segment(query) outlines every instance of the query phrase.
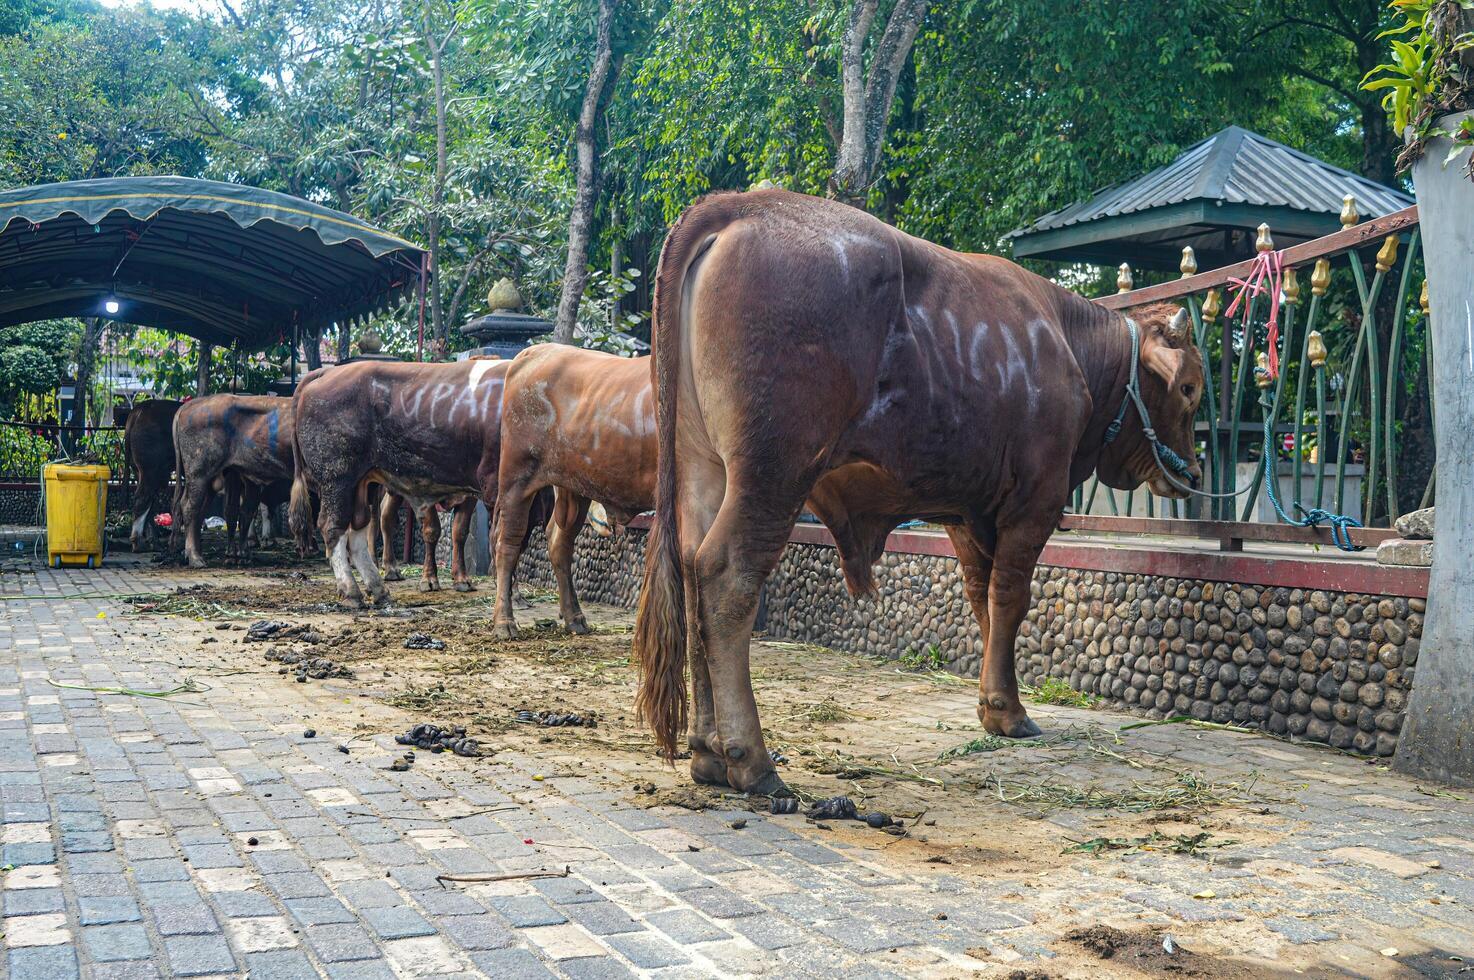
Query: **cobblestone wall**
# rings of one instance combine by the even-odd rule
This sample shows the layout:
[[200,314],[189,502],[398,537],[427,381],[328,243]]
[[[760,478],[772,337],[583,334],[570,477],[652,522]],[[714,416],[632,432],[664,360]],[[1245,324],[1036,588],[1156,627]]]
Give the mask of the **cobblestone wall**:
[[[40,498],[40,489],[0,489],[0,524],[30,526],[36,523]],[[108,513],[110,517],[131,513],[131,493],[119,487],[110,487],[108,495]]]
[[[1425,602],[1419,599],[1257,586],[1042,566],[1031,584],[1033,602],[1016,645],[1020,681],[1037,686],[1048,676],[1150,719],[1182,713],[1208,722],[1235,723],[1386,757],[1394,752],[1418,658]],[[772,636],[895,659],[906,652],[933,652],[955,672],[976,677],[983,649],[978,627],[963,597],[955,558],[888,553],[877,568],[878,595],[854,600],[845,589],[834,548],[791,544],[766,586],[766,630]],[[585,532],[576,554],[575,580],[586,599],[631,607],[637,601],[645,535],[636,531],[603,540]],[[522,581],[552,586],[541,535],[537,535],[522,562]]]

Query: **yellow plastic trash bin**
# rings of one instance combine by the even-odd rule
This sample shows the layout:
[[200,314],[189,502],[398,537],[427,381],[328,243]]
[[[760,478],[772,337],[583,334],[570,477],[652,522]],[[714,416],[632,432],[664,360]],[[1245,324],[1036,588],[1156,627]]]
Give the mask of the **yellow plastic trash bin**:
[[53,464],[43,467],[47,529],[48,562],[54,567],[66,565],[85,565],[93,569],[101,564],[105,546],[105,524],[109,467],[102,465]]

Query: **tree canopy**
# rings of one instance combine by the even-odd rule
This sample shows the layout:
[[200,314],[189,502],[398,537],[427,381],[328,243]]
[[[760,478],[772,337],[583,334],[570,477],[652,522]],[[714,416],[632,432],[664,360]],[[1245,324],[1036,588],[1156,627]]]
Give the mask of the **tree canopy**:
[[[649,307],[648,288],[665,228],[695,197],[714,189],[744,189],[763,179],[797,190],[844,195],[909,231],[967,251],[1006,252],[1005,233],[1040,214],[1158,164],[1228,124],[1242,125],[1378,179],[1392,180],[1393,141],[1374,98],[1356,84],[1381,52],[1375,35],[1390,19],[1379,0],[1159,0],[1123,7],[1106,0],[1062,4],[1025,0],[686,0],[296,0],[219,0],[218,9],[195,15],[136,7],[105,9],[85,0],[19,0],[0,11],[0,186],[138,173],[173,173],[245,182],[293,193],[358,215],[433,248],[435,269],[424,334],[447,351],[493,281],[510,275],[534,309],[552,317],[564,290],[564,310],[590,343]],[[410,352],[421,328],[408,306],[380,327],[393,350]]]

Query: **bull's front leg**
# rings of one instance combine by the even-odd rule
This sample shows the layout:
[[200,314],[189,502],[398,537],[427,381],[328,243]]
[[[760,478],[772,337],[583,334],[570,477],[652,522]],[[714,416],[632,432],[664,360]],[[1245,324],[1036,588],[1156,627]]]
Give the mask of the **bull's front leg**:
[[225,553],[227,558],[235,558],[240,556],[241,549],[237,537],[241,515],[241,499],[243,491],[242,482],[238,476],[228,473],[224,480],[223,494],[224,506],[224,518],[226,523],[227,541]]
[[[192,568],[204,568],[205,564],[201,551],[200,541],[201,525],[205,503],[209,490],[209,482],[202,480],[192,480],[187,485],[175,510],[183,509],[184,549],[188,565]],[[175,524],[177,528],[181,523],[176,514]]]
[[476,591],[476,586],[469,573],[466,563],[465,544],[469,534],[477,503],[476,498],[468,498],[455,506],[451,542],[451,566],[454,589],[459,592]]
[[253,541],[256,537],[255,530],[255,520],[260,516],[262,488],[253,482],[247,481],[244,483],[243,498],[240,518],[241,541],[238,553],[241,558],[248,559],[251,553]]
[[979,719],[987,732],[1012,738],[1034,737],[1041,733],[1040,727],[1030,719],[1019,698],[1014,653],[1018,630],[1030,604],[1030,583],[1040,553],[1053,525],[1052,520],[1043,531],[1033,527],[1000,529],[991,576],[987,586],[988,617],[979,621],[987,628],[984,663],[980,675]]
[[130,547],[133,552],[140,552],[147,544],[145,537],[148,531],[149,517],[155,495],[159,489],[142,473],[138,482],[135,486],[132,507],[133,522],[130,531]]
[[432,503],[416,508],[421,528],[421,534],[425,553],[421,581],[419,588],[422,592],[440,590],[438,576],[438,544],[441,533],[441,526],[436,506]]

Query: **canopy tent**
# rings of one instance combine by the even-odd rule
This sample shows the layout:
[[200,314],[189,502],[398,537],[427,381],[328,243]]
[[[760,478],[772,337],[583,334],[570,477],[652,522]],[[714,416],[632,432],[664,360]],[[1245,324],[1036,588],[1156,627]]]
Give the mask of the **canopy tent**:
[[1253,256],[1257,225],[1268,222],[1279,247],[1294,245],[1337,231],[1344,196],[1353,195],[1361,218],[1377,218],[1411,206],[1410,196],[1242,128],[1230,127],[1190,147],[1166,166],[1095,193],[1091,198],[1040,217],[1030,226],[1011,232],[1015,257],[1112,265],[1124,261],[1135,268],[1177,271],[1183,246],[1193,246],[1200,268],[1215,268]]
[[420,286],[424,273],[423,250],[347,214],[274,191],[220,182],[167,176],[114,178],[34,186],[0,193],[0,327],[63,316],[96,316],[175,331],[213,343],[251,349],[381,311]]

